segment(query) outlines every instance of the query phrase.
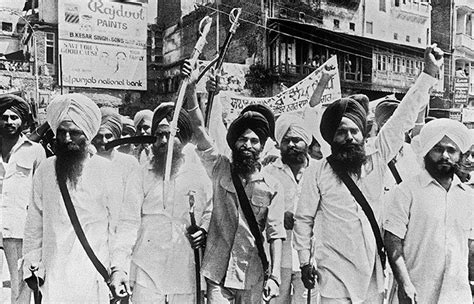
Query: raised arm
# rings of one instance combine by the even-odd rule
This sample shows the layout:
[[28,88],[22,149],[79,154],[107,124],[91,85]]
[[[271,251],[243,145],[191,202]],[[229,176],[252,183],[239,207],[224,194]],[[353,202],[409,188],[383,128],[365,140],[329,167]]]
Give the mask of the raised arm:
[[189,77],[189,82],[187,87],[185,96],[187,105],[186,109],[190,115],[193,126],[194,134],[194,139],[197,146],[198,150],[205,151],[212,147],[212,140],[205,128],[203,114],[202,116],[202,111],[200,111],[199,105],[196,94],[196,83],[199,71],[191,66],[190,62],[186,60],[183,65],[181,72],[184,77]]
[[439,72],[440,68],[443,63],[443,52],[434,44],[426,48],[424,58],[425,66],[423,71],[418,78],[415,83],[408,91],[398,107],[392,116],[382,128],[376,138],[375,145],[386,162],[392,159],[398,152],[403,144],[405,132],[413,128],[416,120],[420,112],[429,102],[429,91],[438,79],[436,77]]
[[312,95],[309,102],[310,107],[314,107],[319,104],[321,103],[321,99],[323,95],[325,89],[330,80],[332,79],[337,72],[337,69],[333,66],[325,66],[322,70],[320,79],[317,86]]

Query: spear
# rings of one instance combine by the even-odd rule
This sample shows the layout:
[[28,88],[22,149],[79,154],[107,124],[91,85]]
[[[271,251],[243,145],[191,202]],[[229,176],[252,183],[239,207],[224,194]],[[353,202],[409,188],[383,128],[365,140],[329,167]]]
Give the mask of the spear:
[[[186,90],[189,80],[187,76],[181,83],[175,107],[172,121],[170,125],[170,133],[166,158],[165,174],[164,179],[164,189],[163,193],[164,195],[163,202],[165,206],[168,200],[168,196],[170,187],[171,167],[174,143],[177,131],[177,125],[179,116],[184,100]],[[189,60],[192,66],[194,66],[206,43],[206,37],[209,32],[211,26],[212,20],[209,16],[205,16],[201,21],[199,27],[200,31],[200,35]]]
[[[238,20],[240,16],[242,8],[233,8],[229,15],[229,19],[231,26],[225,40],[223,45],[220,50],[219,54],[217,58],[216,71],[220,70],[224,61],[226,53],[230,44],[231,40],[237,29],[239,25]],[[210,118],[212,107],[215,92],[209,92],[208,96],[208,100],[205,115],[205,127],[208,128],[209,126]],[[209,65],[206,69],[210,66]]]

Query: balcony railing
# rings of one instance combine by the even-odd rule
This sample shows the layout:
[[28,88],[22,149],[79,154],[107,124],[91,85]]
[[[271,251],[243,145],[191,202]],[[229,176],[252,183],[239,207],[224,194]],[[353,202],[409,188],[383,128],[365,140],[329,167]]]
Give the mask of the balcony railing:
[[466,48],[473,52],[474,52],[474,41],[473,37],[470,36],[462,33],[458,33],[457,35],[456,33],[455,46],[456,47],[461,47]]
[[[300,64],[302,65],[288,64],[281,64],[272,67],[272,71],[279,74],[286,74],[291,76],[304,77],[308,75],[316,69],[318,68],[311,65]],[[339,72],[341,80],[345,81],[349,81],[371,83],[371,74],[367,73],[368,74],[361,74],[360,71],[353,72],[340,70]]]
[[466,12],[466,13],[474,11],[474,1],[470,0],[456,0],[455,3],[456,6],[460,9]]
[[400,0],[398,6],[393,7],[393,12],[405,13],[412,14],[420,15],[424,17],[429,17],[430,15],[430,3],[428,2],[423,2],[420,0],[418,2],[410,1],[406,1],[406,3],[404,3]]

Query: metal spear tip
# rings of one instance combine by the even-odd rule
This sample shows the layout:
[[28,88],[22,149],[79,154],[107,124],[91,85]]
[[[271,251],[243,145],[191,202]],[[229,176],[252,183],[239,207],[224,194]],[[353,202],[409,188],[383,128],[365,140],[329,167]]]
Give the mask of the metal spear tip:
[[193,190],[189,190],[187,194],[185,195],[188,196],[194,196],[196,193],[197,192]]

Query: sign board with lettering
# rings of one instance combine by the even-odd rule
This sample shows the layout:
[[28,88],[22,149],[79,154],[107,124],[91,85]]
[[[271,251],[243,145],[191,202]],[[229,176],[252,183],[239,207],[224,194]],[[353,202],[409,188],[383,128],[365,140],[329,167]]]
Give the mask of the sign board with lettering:
[[[322,70],[326,65],[333,66],[337,69],[337,57],[333,56],[328,61],[305,78],[291,87],[272,97],[262,98],[248,97],[239,95],[233,92],[222,92],[219,94],[223,109],[223,113],[227,120],[231,121],[236,118],[242,109],[251,104],[264,104],[271,108],[276,117],[285,112],[300,112],[304,110],[320,79]],[[340,79],[338,72],[328,84],[323,94],[322,99],[322,104],[328,104],[341,97]]]
[[454,103],[459,104],[467,104],[468,99],[469,95],[469,78],[465,77],[457,77],[455,78],[454,89]]
[[111,0],[62,0],[58,6],[59,50],[62,57],[62,81],[65,86],[134,90],[146,90],[146,59],[147,17],[146,10],[147,0],[137,0],[120,2]]

